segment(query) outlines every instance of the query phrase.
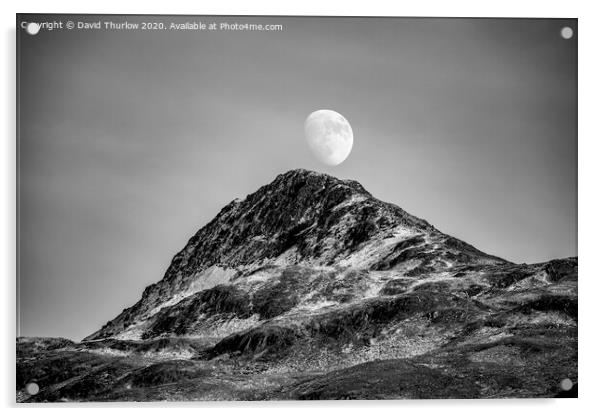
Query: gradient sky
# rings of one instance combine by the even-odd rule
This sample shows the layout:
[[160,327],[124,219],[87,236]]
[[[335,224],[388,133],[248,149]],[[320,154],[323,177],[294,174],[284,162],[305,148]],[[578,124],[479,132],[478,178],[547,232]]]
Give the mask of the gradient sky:
[[[576,20],[419,19],[192,17],[101,17],[105,20],[127,21],[276,23],[285,26],[283,32],[124,31],[43,31],[33,37],[19,30],[20,228],[20,335],[59,336],[80,340],[138,300],[144,287],[160,279],[174,254],[231,199],[245,196],[286,170],[302,167],[360,181],[374,196],[393,203],[483,250],[515,262],[538,262],[577,254],[577,112],[576,36],[567,41],[560,36],[561,27],[571,26],[577,34]],[[308,113],[324,108],[341,112],[352,125],[355,143],[349,159],[335,168],[319,164],[304,142],[303,124]],[[24,21],[64,20],[68,17],[21,16]],[[100,20],[90,16],[70,20]]]

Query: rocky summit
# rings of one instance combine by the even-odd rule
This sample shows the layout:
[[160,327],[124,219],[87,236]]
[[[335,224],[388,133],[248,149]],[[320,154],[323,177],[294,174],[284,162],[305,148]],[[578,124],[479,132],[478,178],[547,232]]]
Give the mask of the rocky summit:
[[[577,258],[559,259],[537,264],[515,264],[484,252],[439,230],[395,205],[377,200],[357,182],[305,170],[292,170],[243,199],[230,202],[176,254],[162,279],[146,288],[138,302],[79,343],[53,338],[18,338],[17,343],[17,400],[22,401],[99,401],[464,398],[547,397],[574,397],[577,389]],[[34,381],[41,389],[35,395],[26,386]]]

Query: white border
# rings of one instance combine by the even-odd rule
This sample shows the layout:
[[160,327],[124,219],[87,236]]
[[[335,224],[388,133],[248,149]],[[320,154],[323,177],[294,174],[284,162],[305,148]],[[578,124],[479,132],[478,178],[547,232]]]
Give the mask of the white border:
[[[474,1],[424,1],[400,2],[373,0],[360,2],[346,1],[305,0],[297,3],[258,0],[246,1],[177,1],[173,0],[134,2],[107,0],[91,3],[55,0],[50,1],[3,2],[1,15],[3,40],[2,68],[4,88],[2,119],[5,133],[0,154],[2,158],[0,189],[3,201],[0,205],[2,234],[0,265],[4,266],[2,307],[5,321],[1,354],[3,374],[0,390],[1,405],[14,408],[15,296],[15,19],[15,13],[120,13],[143,14],[233,14],[396,16],[555,17],[579,18],[579,260],[580,264],[579,327],[579,400],[526,400],[359,402],[336,403],[332,402],[292,403],[232,403],[177,405],[178,412],[258,415],[273,414],[301,415],[342,411],[348,414],[363,414],[373,409],[381,413],[419,412],[425,414],[466,415],[470,414],[505,415],[509,413],[544,412],[549,415],[590,414],[595,412],[600,386],[601,311],[599,307],[602,294],[600,266],[597,258],[601,236],[600,221],[601,163],[600,128],[602,91],[600,87],[601,65],[601,14],[594,1],[542,1],[510,0],[494,2]],[[20,407],[27,412],[40,410],[47,414],[62,414],[66,411],[105,414],[100,405],[89,406],[79,405],[68,407],[54,404],[42,407]],[[127,405],[109,404],[113,411],[140,412],[147,414],[164,414],[160,404]]]

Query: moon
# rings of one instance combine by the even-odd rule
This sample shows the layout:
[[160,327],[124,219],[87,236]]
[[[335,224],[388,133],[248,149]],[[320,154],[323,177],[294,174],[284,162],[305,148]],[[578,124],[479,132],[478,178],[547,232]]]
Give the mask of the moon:
[[312,112],[305,121],[305,137],[310,148],[319,161],[327,165],[334,166],[338,165],[344,161],[349,155],[353,146],[353,132],[349,123],[342,115],[332,110],[323,109]]

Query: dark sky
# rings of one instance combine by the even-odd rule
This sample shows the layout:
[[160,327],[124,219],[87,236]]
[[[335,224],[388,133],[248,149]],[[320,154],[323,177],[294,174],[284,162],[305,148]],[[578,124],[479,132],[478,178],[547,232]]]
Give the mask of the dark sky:
[[[160,279],[174,254],[231,199],[245,196],[286,170],[302,167],[360,181],[374,196],[393,203],[485,251],[522,264],[576,255],[577,136],[576,131],[576,36],[568,40],[560,36],[561,27],[570,26],[577,32],[576,20],[412,19],[340,18],[102,17],[103,21],[244,22],[283,24],[283,32],[46,30],[33,37],[19,30],[20,226],[20,335],[61,336],[80,340],[139,299],[145,286]],[[348,159],[336,168],[319,164],[304,142],[303,124],[308,113],[323,108],[335,110],[348,118],[354,132],[354,147]],[[23,16],[26,21],[69,20],[65,17]],[[101,17],[70,17],[74,20],[98,21]]]

